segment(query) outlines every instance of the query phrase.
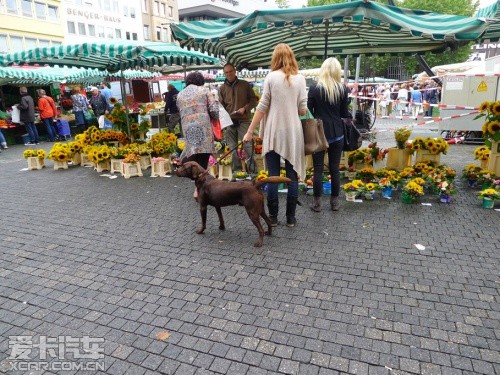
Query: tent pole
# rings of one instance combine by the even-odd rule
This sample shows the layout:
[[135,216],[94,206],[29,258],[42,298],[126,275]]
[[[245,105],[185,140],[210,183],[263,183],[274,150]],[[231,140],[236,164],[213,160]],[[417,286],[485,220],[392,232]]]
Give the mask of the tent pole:
[[[120,65],[120,73],[121,71],[120,80],[120,84],[122,95],[122,99],[124,103],[126,118],[127,131],[127,135],[130,137],[131,136],[130,131],[129,115],[129,111],[126,94],[125,87],[125,81],[123,69],[121,62]],[[120,63],[122,60],[122,55],[119,55]]]
[[328,18],[325,22],[325,38],[324,55],[324,59],[322,60],[326,60],[328,56],[328,34],[329,22]]
[[[355,79],[354,86],[356,90],[356,97],[358,94],[358,87],[359,87],[358,83],[359,79],[359,75],[361,60],[361,56],[358,56],[356,59],[356,66]],[[352,115],[354,119],[355,118],[357,107],[357,99],[353,101],[352,111]]]

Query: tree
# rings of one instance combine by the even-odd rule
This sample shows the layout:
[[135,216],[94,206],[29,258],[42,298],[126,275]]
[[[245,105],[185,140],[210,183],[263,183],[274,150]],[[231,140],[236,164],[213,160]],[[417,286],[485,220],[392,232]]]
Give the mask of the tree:
[[[430,11],[440,13],[467,16],[471,16],[475,11],[477,7],[477,0],[442,0],[438,1],[432,0],[396,0],[397,6],[412,9],[417,9]],[[472,43],[452,51],[447,51],[438,54],[430,53],[425,53],[424,58],[429,65],[432,66],[442,65],[466,61],[470,53],[470,48]],[[385,56],[375,56],[368,58],[370,62],[368,65],[372,74],[386,76],[387,68],[391,57]],[[413,56],[403,56],[404,65],[408,74],[412,74],[422,72],[423,70]],[[314,6],[343,3],[347,1],[341,0],[308,0],[308,6]],[[321,59],[311,59],[304,63],[308,65],[315,63],[321,66]],[[350,70],[354,71],[354,62],[350,58]],[[377,0],[380,3],[386,4],[389,2]]]
[[290,6],[288,2],[288,0],[275,0],[275,2],[278,6],[278,8],[289,8]]

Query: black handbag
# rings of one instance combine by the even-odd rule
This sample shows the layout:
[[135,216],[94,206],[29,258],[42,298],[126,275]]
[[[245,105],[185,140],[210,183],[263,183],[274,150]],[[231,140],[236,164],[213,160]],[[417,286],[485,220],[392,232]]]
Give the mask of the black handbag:
[[352,151],[356,150],[360,148],[362,144],[362,139],[361,134],[354,124],[352,118],[342,118],[344,131],[344,140],[343,151]]
[[324,132],[323,123],[321,119],[317,119],[313,117],[309,111],[308,111],[305,118],[301,119],[303,131],[304,141],[304,151],[305,155],[309,155],[317,152],[324,151],[328,148],[328,143]]

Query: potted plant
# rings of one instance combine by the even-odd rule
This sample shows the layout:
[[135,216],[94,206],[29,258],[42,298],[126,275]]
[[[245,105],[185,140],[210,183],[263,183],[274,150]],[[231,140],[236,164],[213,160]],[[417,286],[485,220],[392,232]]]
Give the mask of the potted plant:
[[491,152],[487,169],[493,171],[495,174],[500,176],[500,100],[493,102],[483,102],[479,107],[480,114],[476,118],[484,117],[485,121],[482,128],[483,137],[485,141],[485,145],[490,148]]
[[379,184],[376,182],[367,182],[362,188],[362,193],[365,199],[368,200],[374,200],[375,196],[375,192],[380,188]]
[[410,204],[416,202],[418,198],[424,195],[423,183],[421,184],[417,177],[411,180],[404,186],[401,194],[402,202],[406,204]]
[[376,172],[373,168],[369,167],[366,167],[356,172],[356,177],[357,179],[361,179],[364,183],[367,183],[373,181],[375,178]]
[[27,159],[28,166],[28,170],[37,170],[41,169],[45,167],[44,160],[46,156],[46,154],[45,150],[41,149],[36,150],[30,149],[26,149],[23,153],[24,158]]
[[342,187],[346,197],[347,202],[348,201],[354,201],[357,195],[362,192],[365,184],[360,180],[356,179],[343,185]]
[[428,160],[432,162],[436,165],[440,165],[440,153],[446,154],[449,146],[445,140],[441,138],[436,138],[426,137],[425,139],[421,137],[416,137],[412,142],[407,145],[409,149],[412,154],[416,151],[416,163],[423,161]]
[[67,144],[59,143],[59,142],[54,144],[48,155],[48,159],[52,160],[54,163],[54,170],[63,169],[68,169],[68,162],[73,156],[70,149]]
[[95,170],[99,173],[106,171],[110,171],[111,167],[110,161],[112,154],[112,150],[109,146],[105,145],[95,145],[90,147],[86,149],[89,160],[93,162]]
[[489,148],[487,146],[483,145],[475,149],[474,153],[474,157],[475,159],[480,161],[482,170],[483,169],[488,169],[488,163],[490,156],[491,152]]
[[492,209],[494,206],[495,200],[499,200],[500,198],[500,191],[494,188],[489,188],[482,190],[479,194],[479,195],[482,199],[482,206],[483,208]]
[[462,178],[466,180],[467,180],[468,186],[472,188],[476,187],[479,176],[480,170],[481,172],[481,167],[473,164],[469,164],[463,169],[462,174]]
[[406,143],[411,135],[411,129],[404,127],[395,130],[394,135],[396,143],[396,148],[390,148],[387,153],[386,168],[395,170],[400,171],[406,167],[411,165],[411,155],[406,148]]
[[373,169],[377,170],[382,169],[384,166],[383,160],[384,161],[386,154],[390,151],[387,149],[383,149],[379,147],[378,148],[377,142],[373,142],[368,145],[367,151],[367,157],[364,159],[366,160],[372,165]]
[[379,189],[380,187],[382,193],[382,197],[388,199],[392,199],[393,187],[394,187],[392,182],[390,178],[388,177],[383,177],[378,181]]
[[233,176],[236,180],[237,181],[242,181],[248,179],[249,176],[247,172],[243,171],[238,171],[233,174]]
[[496,176],[495,175],[492,171],[488,170],[484,170],[482,169],[478,174],[477,184],[484,190],[485,189],[491,187],[491,186],[495,180]]

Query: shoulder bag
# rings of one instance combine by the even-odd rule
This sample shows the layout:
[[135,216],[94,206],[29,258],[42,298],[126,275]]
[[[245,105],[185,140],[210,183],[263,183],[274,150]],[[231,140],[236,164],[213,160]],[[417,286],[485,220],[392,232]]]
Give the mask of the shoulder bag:
[[302,120],[301,118],[304,140],[304,149],[305,155],[309,155],[316,152],[325,151],[328,147],[328,143],[324,131],[323,124],[321,119],[315,119],[308,110],[307,113]]
[[344,131],[344,140],[343,151],[352,151],[356,150],[360,148],[362,144],[362,139],[361,134],[354,124],[352,118],[342,118],[343,125]]

